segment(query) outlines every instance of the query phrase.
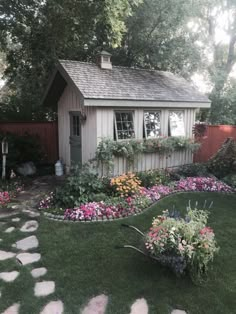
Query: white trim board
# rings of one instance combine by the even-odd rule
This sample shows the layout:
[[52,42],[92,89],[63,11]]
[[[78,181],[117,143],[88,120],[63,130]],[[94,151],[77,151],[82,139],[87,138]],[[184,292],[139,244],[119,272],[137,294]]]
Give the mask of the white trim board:
[[160,101],[151,101],[129,100],[116,100],[110,99],[112,100],[104,99],[84,99],[84,106],[105,107],[118,107],[141,108],[139,107],[146,108],[154,108],[152,107],[159,108],[210,108],[212,103],[208,102],[188,102]]

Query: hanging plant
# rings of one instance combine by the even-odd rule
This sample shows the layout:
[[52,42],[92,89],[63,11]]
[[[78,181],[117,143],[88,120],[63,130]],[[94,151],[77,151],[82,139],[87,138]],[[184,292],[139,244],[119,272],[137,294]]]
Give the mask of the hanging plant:
[[193,139],[189,139],[184,137],[159,137],[161,138],[142,140],[135,140],[135,139],[123,141],[114,141],[108,138],[102,139],[98,145],[96,152],[96,160],[106,165],[110,170],[114,164],[114,157],[121,157],[126,159],[130,166],[134,161],[136,157],[143,153],[149,153],[170,154],[177,151],[189,150],[193,152],[197,150],[200,146],[200,143],[195,143]]
[[206,133],[207,129],[207,124],[205,123],[198,123],[194,125],[193,128],[193,133],[195,136],[195,137],[199,138],[203,137]]

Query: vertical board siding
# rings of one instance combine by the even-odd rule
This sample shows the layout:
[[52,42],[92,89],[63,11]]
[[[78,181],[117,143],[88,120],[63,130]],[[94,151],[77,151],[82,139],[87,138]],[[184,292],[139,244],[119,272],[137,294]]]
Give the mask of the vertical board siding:
[[[118,175],[130,171],[144,171],[169,167],[175,167],[186,164],[192,163],[193,159],[193,154],[189,151],[182,151],[178,152],[174,152],[171,156],[161,155],[154,153],[146,153],[138,156],[134,162],[130,167],[125,159],[117,156],[114,160],[114,167],[111,175]],[[118,108],[107,108],[97,108],[97,140],[98,144],[101,138],[109,138],[113,139],[114,110]],[[134,122],[136,139],[143,139],[143,121],[144,111],[149,109],[139,108],[130,108],[134,113]],[[192,130],[195,118],[195,109],[182,109],[184,112],[184,119],[186,135],[188,137],[192,137]],[[168,123],[169,111],[178,109],[174,108],[164,109],[160,108],[156,108],[156,110],[161,110],[161,131],[163,136],[168,136]],[[101,175],[107,175],[108,170],[103,166],[101,169]],[[150,110],[154,110],[152,107]]]
[[[82,126],[81,132],[82,138],[82,163],[86,162],[95,157],[96,147],[102,138],[109,138],[113,139],[114,133],[114,110],[120,109],[122,108],[96,107],[84,107],[81,100],[71,87],[67,86],[58,104],[58,121],[59,143],[59,156],[69,169],[70,165],[70,146],[69,142],[70,130],[70,126],[69,111],[82,111],[86,114],[87,118],[86,122]],[[156,169],[177,166],[192,162],[192,152],[175,152],[169,157],[151,153],[145,154],[137,157],[133,165],[129,168],[127,161],[122,158],[115,158],[113,175],[124,173],[128,171],[144,171],[152,169]],[[143,120],[144,110],[148,110],[143,108],[130,108],[134,113],[134,122],[136,139],[143,139]],[[195,109],[184,109],[184,117],[186,136],[191,138],[195,115]],[[176,108],[162,109],[164,108],[156,108],[157,110],[161,110],[161,131],[163,136],[168,136],[168,119],[170,110],[176,110]],[[101,175],[107,174],[107,170],[105,166],[101,166],[99,171]]]
[[[112,175],[116,176],[127,172],[128,171],[133,171],[135,172],[152,170],[170,168],[192,163],[193,157],[191,152],[181,151],[183,152],[174,152],[171,156],[161,155],[157,153],[146,153],[138,156],[135,160],[133,164],[129,165],[125,159],[121,157],[115,157],[114,162],[114,166],[112,171]],[[104,176],[108,175],[108,169],[103,165],[101,171],[101,175]]]
[[94,153],[96,149],[97,144],[96,117],[96,108],[92,107],[84,107],[80,98],[76,92],[69,86],[67,86],[64,91],[58,103],[58,122],[59,144],[59,156],[60,158],[66,166],[68,171],[71,165],[70,145],[69,141],[70,133],[70,117],[69,115],[70,111],[83,111],[86,115],[86,119],[85,123],[82,123],[81,128],[82,152],[82,163],[87,162],[89,159],[94,157]]
[[236,126],[226,125],[211,125],[207,127],[206,133],[203,137],[195,139],[200,142],[201,146],[199,150],[194,154],[194,162],[205,162],[209,160],[219,149],[222,145],[226,139],[230,137],[236,140]]
[[[58,159],[58,129],[57,122],[4,122],[0,122],[0,132],[6,133],[10,133],[20,135],[28,134],[30,135],[34,135],[38,136],[41,147],[45,156],[46,161],[53,163]],[[30,160],[30,155],[29,158]]]

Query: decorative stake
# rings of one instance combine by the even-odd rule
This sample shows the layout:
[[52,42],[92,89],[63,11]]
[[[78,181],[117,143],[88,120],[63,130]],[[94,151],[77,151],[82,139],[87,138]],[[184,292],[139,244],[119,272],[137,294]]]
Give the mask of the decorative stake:
[[6,156],[8,153],[8,143],[6,139],[6,138],[7,137],[3,138],[2,143],[2,179],[5,179],[6,177]]

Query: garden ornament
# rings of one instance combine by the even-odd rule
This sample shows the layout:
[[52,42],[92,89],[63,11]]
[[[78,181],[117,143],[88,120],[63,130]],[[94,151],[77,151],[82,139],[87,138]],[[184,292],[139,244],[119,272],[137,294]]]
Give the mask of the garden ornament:
[[[125,224],[121,224],[122,227],[128,228],[133,230],[140,235],[142,239],[140,247],[133,246],[128,244],[120,246],[116,246],[116,249],[126,248],[127,249],[131,249],[136,251],[145,256],[150,258],[155,261],[156,261],[165,266],[169,266],[177,275],[182,274],[187,266],[187,262],[183,257],[176,254],[167,250],[165,253],[157,255],[152,254],[146,247],[145,242],[146,234],[141,231],[136,227],[131,225]],[[171,219],[178,220],[182,219],[180,213],[176,210],[174,206],[172,212],[168,212],[168,217]],[[188,217],[188,212],[192,212],[191,205],[190,199],[187,206],[187,213],[184,220],[187,225],[191,220],[189,216]],[[211,208],[213,204],[213,202],[208,203],[205,199],[204,205],[203,203],[202,209]],[[197,210],[198,204],[197,200],[195,203],[194,209]],[[211,230],[211,228],[206,227],[202,230]],[[157,216],[160,217],[162,216]]]
[[63,171],[63,165],[61,161],[59,160],[58,160],[55,165],[55,175],[58,176],[62,176],[64,174]]

